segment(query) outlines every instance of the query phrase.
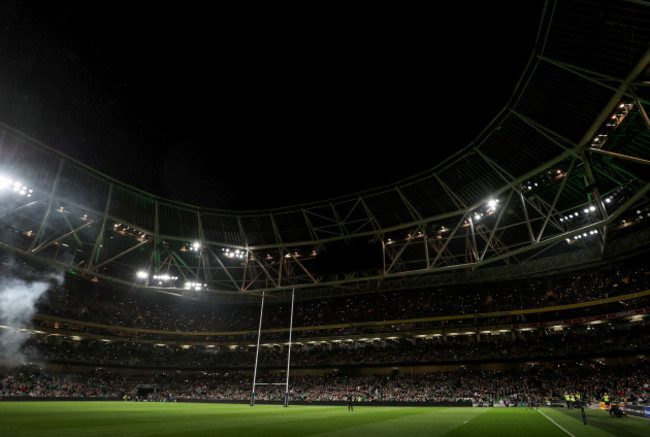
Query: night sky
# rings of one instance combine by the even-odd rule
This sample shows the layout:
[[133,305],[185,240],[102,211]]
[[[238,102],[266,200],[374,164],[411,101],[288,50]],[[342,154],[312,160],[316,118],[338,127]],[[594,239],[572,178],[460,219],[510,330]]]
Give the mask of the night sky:
[[437,162],[469,143],[507,102],[532,51],[542,4],[541,0],[444,4],[398,5],[355,7],[327,3],[271,7],[247,4],[226,9],[209,2],[191,2],[164,7],[152,2],[12,1],[0,1],[0,122],[23,132],[106,175],[159,196],[199,206],[238,210],[265,209],[321,200],[394,183],[433,168]]

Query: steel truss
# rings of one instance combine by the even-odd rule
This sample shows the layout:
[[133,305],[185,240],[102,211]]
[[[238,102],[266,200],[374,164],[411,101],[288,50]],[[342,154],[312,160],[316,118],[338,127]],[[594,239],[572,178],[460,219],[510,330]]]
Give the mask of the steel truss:
[[[602,71],[567,61],[558,47],[571,42],[554,40],[553,25],[548,25],[545,46],[537,49],[510,103],[474,142],[428,172],[398,183],[357,195],[283,209],[240,213],[193,207],[161,199],[100,174],[7,126],[0,131],[0,171],[15,182],[20,177],[23,189],[0,191],[0,244],[7,249],[43,260],[88,278],[194,296],[216,295],[234,300],[256,295],[287,297],[292,290],[302,290],[306,295],[322,293],[352,293],[429,285],[433,278],[488,278],[497,270],[512,272],[559,257],[582,256],[584,260],[605,257],[618,239],[639,237],[638,246],[645,245],[649,183],[646,177],[650,160],[650,129],[648,87],[650,52],[642,40],[650,35],[636,33],[640,48],[634,65],[603,65]],[[377,252],[379,260],[331,270],[321,262],[324,255],[364,258]],[[629,12],[650,17],[647,5],[622,2]],[[543,99],[548,93],[556,96],[552,103]],[[544,27],[556,17],[543,18]]]

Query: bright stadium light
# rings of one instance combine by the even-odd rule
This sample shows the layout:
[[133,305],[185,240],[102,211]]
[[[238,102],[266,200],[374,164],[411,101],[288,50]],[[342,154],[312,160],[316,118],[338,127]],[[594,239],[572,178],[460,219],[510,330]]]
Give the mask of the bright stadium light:
[[498,199],[490,199],[487,204],[489,210],[494,211],[496,208],[498,203]]
[[4,175],[0,175],[0,191],[9,190],[20,196],[31,197],[33,190],[28,187],[19,181],[13,180]]
[[222,251],[227,258],[236,259],[242,259],[244,258],[246,254],[244,250],[237,249],[223,248]]
[[188,242],[183,245],[180,250],[183,252],[191,251],[192,252],[198,252],[201,250],[201,246],[200,242]]
[[187,282],[186,282],[184,287],[186,290],[190,290],[199,291],[207,287],[207,284],[205,284],[198,282],[193,282],[189,281]]
[[3,190],[8,188],[12,183],[11,179],[8,178],[4,176],[0,175],[0,190]]
[[153,280],[158,281],[159,284],[162,285],[162,283],[171,282],[177,280],[178,278],[177,276],[173,276],[168,274],[161,274],[157,275],[154,275],[152,278]]

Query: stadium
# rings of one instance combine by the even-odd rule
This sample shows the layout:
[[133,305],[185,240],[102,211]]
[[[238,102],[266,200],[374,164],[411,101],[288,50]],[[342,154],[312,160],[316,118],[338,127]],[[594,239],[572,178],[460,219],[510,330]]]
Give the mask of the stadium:
[[8,125],[0,124],[0,429],[2,436],[230,435],[341,436],[363,433],[439,436],[629,436],[648,435],[650,428],[650,332],[648,328],[650,308],[650,171],[650,3],[632,0],[545,0],[532,53],[507,103],[469,144],[422,172],[385,186],[293,206],[241,211],[196,206],[159,196],[117,180]]

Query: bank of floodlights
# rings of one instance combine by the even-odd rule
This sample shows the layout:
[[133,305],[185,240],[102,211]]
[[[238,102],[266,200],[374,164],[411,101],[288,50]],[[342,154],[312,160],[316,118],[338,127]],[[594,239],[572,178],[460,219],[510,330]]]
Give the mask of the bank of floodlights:
[[163,285],[168,284],[175,282],[178,278],[179,277],[167,274],[157,274],[152,276],[152,280],[159,285]]
[[592,139],[590,146],[593,148],[599,149],[603,147],[609,136],[621,123],[633,108],[635,106],[630,102],[621,102],[610,115],[606,123],[596,135]]
[[188,242],[183,245],[180,250],[183,252],[199,252],[201,249],[201,244],[198,242]]
[[573,238],[567,238],[565,239],[568,244],[573,244],[583,239],[583,238],[587,238],[595,236],[599,234],[599,232],[597,229],[593,229],[588,232],[584,232],[580,234],[574,235]]
[[574,221],[580,217],[584,218],[588,218],[590,214],[594,213],[597,208],[593,205],[589,205],[580,210],[576,210],[567,214],[560,218],[560,222],[564,222],[568,223]]
[[[486,203],[471,213],[470,216],[475,224],[476,224],[485,218],[493,215],[497,211],[499,204],[499,198],[490,198]],[[463,226],[464,227],[469,226],[469,221],[466,221]]]
[[0,174],[0,192],[13,192],[15,195],[28,198],[32,196],[33,190],[31,189],[21,182],[10,178]]
[[150,280],[150,284],[163,287],[168,286],[166,287],[172,286],[179,279],[178,276],[171,275],[167,273],[160,273],[154,274],[150,276],[148,272],[144,270],[141,270],[135,273],[138,280]]
[[185,283],[184,288],[186,290],[200,291],[207,288],[207,284],[199,282],[197,282],[189,281]]
[[238,249],[222,248],[222,252],[226,258],[233,259],[244,259],[246,256],[246,251]]

